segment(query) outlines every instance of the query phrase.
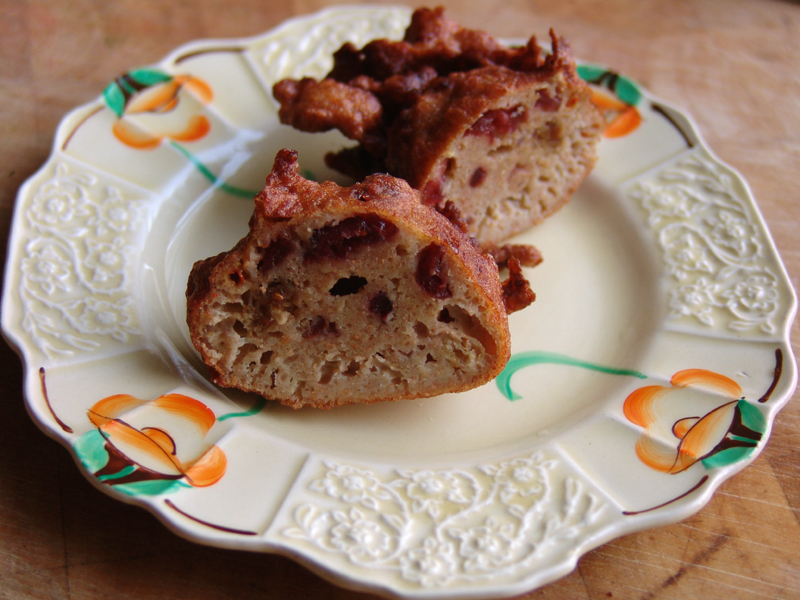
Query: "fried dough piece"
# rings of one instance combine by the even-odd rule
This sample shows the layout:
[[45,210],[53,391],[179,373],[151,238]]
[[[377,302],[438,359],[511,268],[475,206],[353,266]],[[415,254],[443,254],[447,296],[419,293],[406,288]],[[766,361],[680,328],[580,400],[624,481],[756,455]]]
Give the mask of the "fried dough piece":
[[388,175],[374,175],[348,189],[332,182],[316,183],[299,176],[296,151],[280,151],[263,191],[257,195],[249,233],[231,250],[194,264],[187,287],[187,321],[193,342],[216,384],[259,394],[296,408],[307,406],[327,408],[345,404],[416,398],[466,390],[488,382],[502,370],[511,354],[507,314],[533,302],[533,294],[517,268],[507,284],[501,284],[496,263],[445,217],[419,201],[419,194],[404,181]]
[[386,172],[401,178],[420,191],[423,203],[439,207],[452,200],[465,218],[469,232],[484,247],[495,245],[543,220],[566,203],[593,167],[604,122],[587,86],[579,77],[568,44],[551,31],[552,52],[544,53],[533,36],[524,47],[508,48],[482,32],[469,30],[445,18],[442,9],[417,9],[402,41],[376,40],[359,49],[348,43],[334,54],[334,67],[325,79],[282,80],[272,90],[280,105],[280,121],[305,131],[336,129],[360,144],[325,157],[330,166],[360,180],[369,173]]

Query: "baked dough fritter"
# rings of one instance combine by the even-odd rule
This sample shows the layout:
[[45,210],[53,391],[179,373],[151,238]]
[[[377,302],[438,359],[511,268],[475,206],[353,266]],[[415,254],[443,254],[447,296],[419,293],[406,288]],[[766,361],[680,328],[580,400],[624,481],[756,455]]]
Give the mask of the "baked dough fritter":
[[589,88],[579,77],[568,44],[551,30],[552,52],[544,53],[533,36],[525,46],[509,49],[484,32],[467,29],[445,18],[441,8],[415,10],[403,41],[375,40],[359,49],[348,42],[334,54],[334,69],[321,82],[310,78],[281,80],[273,88],[281,121],[303,131],[318,132],[336,128],[359,145],[325,157],[330,166],[360,180],[370,173],[387,172],[404,179],[421,192],[422,202],[438,207],[452,200],[467,222],[468,231],[484,247],[495,245],[541,221],[566,203],[596,162],[595,147],[603,129],[602,115],[592,102]]
[[260,394],[296,408],[307,406],[330,408],[338,405],[423,397],[466,390],[490,381],[503,369],[511,353],[507,313],[526,306],[535,299],[517,264],[509,264],[510,278],[502,285],[495,262],[448,219],[419,201],[419,194],[404,181],[382,173],[350,187],[308,181],[299,174],[296,151],[280,151],[262,192],[257,195],[249,233],[231,250],[194,264],[187,287],[187,321],[194,345],[200,353],[215,384]]

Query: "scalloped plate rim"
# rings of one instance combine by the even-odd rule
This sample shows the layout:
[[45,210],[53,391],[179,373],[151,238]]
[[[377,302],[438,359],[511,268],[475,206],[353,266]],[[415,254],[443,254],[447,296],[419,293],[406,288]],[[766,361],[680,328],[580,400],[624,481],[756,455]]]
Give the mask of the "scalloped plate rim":
[[[242,543],[240,538],[231,541],[212,539],[182,527],[145,497],[130,496],[103,485],[83,467],[68,436],[61,433],[52,419],[37,409],[35,401],[44,400],[28,343],[13,330],[18,326],[8,323],[8,307],[12,305],[11,292],[4,284],[3,299],[2,336],[21,358],[26,411],[41,430],[68,450],[80,472],[94,487],[117,500],[143,508],[152,514],[168,529],[182,538],[214,547],[275,553],[291,558],[315,573],[343,587],[358,591],[380,593],[397,598],[483,598],[488,590],[481,585],[473,591],[468,588],[443,588],[436,590],[403,591],[325,566],[304,550],[264,539],[263,535],[254,538],[255,544]],[[709,484],[689,502],[684,502],[650,513],[637,515],[602,528],[596,535],[577,544],[559,561],[545,570],[529,573],[519,584],[506,584],[495,590],[499,597],[513,596],[552,582],[570,573],[586,553],[620,536],[677,522],[701,511],[722,483],[751,464],[766,447],[763,442],[748,459],[732,464],[710,477]],[[56,129],[49,158],[19,187],[11,222],[4,282],[8,283],[10,270],[16,267],[11,260],[14,247],[21,228],[17,225],[22,199],[27,197],[37,178],[41,177],[53,163],[71,123],[104,100],[100,96],[73,109],[63,117]],[[175,58],[190,51],[220,44],[250,45],[308,19],[343,10],[354,13],[364,10],[376,11],[406,9],[399,6],[352,5],[340,7],[330,7],[314,13],[294,17],[263,33],[241,38],[213,38],[194,40],[180,46],[152,66],[173,65]],[[697,143],[715,163],[731,172],[745,189],[748,202],[772,251],[779,257],[775,242],[747,181],[738,170],[721,160],[709,147],[692,117],[679,108],[654,96],[643,88],[644,96],[668,108],[686,120]],[[797,294],[793,286],[788,285],[791,301],[782,319],[780,336],[787,349],[785,373],[789,375],[788,393],[772,402],[773,414],[768,420],[764,438],[767,442],[773,429],[775,415],[788,403],[797,385],[797,370],[791,343],[791,327],[798,310]],[[782,281],[790,281],[785,265],[779,260]],[[286,505],[294,491],[295,481],[280,504]],[[89,356],[85,359],[75,359],[74,364],[95,360]],[[386,465],[365,460],[360,465]],[[648,169],[626,179],[642,176]],[[541,442],[535,447],[543,447],[549,442]],[[70,157],[81,164],[81,159]],[[309,450],[309,457],[316,454]]]

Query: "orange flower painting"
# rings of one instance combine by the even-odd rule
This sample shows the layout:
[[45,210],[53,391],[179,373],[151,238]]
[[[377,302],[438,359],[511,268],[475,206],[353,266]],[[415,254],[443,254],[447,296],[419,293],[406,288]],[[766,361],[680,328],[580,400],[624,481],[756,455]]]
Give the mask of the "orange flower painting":
[[[211,130],[212,124],[204,109],[214,99],[214,93],[210,85],[200,78],[189,74],[170,75],[158,69],[148,68],[134,70],[117,77],[105,90],[103,96],[105,104],[117,117],[111,128],[114,137],[127,147],[139,151],[148,151],[161,147],[162,143],[167,143],[191,163],[201,175],[216,187],[229,194],[251,200],[260,190],[246,189],[231,185],[214,174],[210,168],[184,144],[204,140]],[[74,134],[74,130],[63,147]]]
[[82,463],[100,481],[128,494],[157,494],[170,492],[182,487],[205,487],[215,484],[224,476],[227,465],[226,455],[218,446],[206,444],[205,438],[216,422],[214,413],[204,404],[190,397],[179,394],[167,394],[148,402],[125,394],[105,398],[94,404],[88,412],[88,418],[96,428],[78,439],[75,448]]
[[[753,453],[766,429],[766,419],[761,411],[742,397],[742,390],[738,383],[726,376],[702,369],[688,369],[676,373],[670,380],[670,386],[654,385],[639,388],[629,395],[624,402],[624,414],[629,421],[645,429],[635,446],[637,457],[650,468],[669,474],[679,473],[699,462],[708,468],[728,465],[748,457]],[[681,414],[695,406],[704,405],[709,395],[727,400],[704,414]]]
[[641,102],[643,95],[637,84],[623,75],[596,65],[582,64],[578,67],[579,76],[592,85],[592,101],[603,113],[606,123],[603,135],[608,138],[619,138],[628,135],[636,130],[641,124],[643,119],[637,107]]
[[592,101],[602,112],[606,121],[606,126],[603,132],[604,137],[611,138],[616,138],[623,137],[631,133],[638,128],[642,121],[641,115],[635,106],[630,106],[606,93],[595,89],[592,92]]
[[114,136],[124,144],[135,149],[145,150],[157,148],[165,138],[177,142],[192,142],[203,138],[209,131],[211,126],[207,117],[197,110],[214,99],[212,90],[202,79],[189,75],[171,75],[152,69],[139,69],[120,76],[105,89],[104,96],[107,105],[118,117],[112,128]]

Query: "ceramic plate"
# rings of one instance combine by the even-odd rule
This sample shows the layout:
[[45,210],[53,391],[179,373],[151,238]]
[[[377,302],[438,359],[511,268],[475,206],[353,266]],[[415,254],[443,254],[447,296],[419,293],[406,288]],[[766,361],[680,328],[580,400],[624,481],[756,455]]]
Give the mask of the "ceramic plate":
[[68,115],[58,129],[51,159],[20,190],[13,223],[2,312],[3,331],[24,358],[27,407],[39,426],[70,449],[88,478],[100,489],[122,500],[146,507],[181,536],[216,546],[288,554],[343,586],[416,599],[517,595],[568,573],[583,553],[619,535],[685,518],[701,508],[721,482],[743,467],[764,447],[774,418],[797,384],[788,331],[797,306],[792,287],[745,182],[706,149],[688,118],[613,71],[587,64],[580,66],[609,122],[596,169],[566,208],[518,240],[536,244],[546,261],[528,274],[539,297],[533,306],[512,316],[513,357],[499,379],[471,392],[419,401],[296,411],[211,386],[188,340],[183,296],[191,263],[229,248],[246,232],[254,192],[259,190],[279,148],[297,148],[302,170],[319,179],[336,178],[321,157],[345,143],[339,134],[303,134],[278,124],[270,86],[281,77],[323,76],[331,66],[331,53],[347,40],[359,45],[377,37],[401,37],[410,16],[406,9],[338,8],[294,21],[255,39],[198,42],[180,48],[158,65],[130,71],[109,84],[100,98]]

